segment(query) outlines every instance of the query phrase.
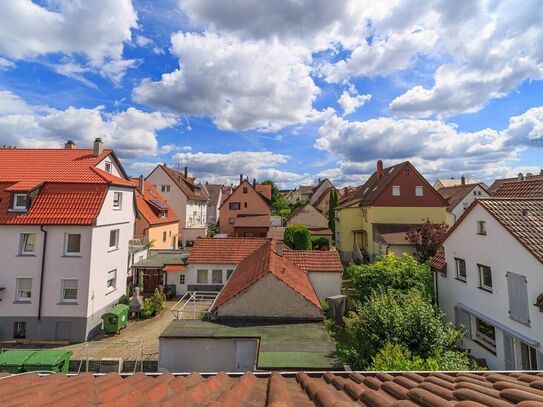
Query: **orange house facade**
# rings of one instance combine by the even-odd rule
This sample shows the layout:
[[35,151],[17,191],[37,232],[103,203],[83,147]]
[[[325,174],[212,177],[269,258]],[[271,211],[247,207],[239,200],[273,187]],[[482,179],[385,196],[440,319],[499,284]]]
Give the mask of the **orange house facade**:
[[231,236],[244,237],[266,237],[268,231],[270,226],[271,216],[271,210],[270,206],[271,198],[271,185],[252,184],[247,180],[242,180],[239,186],[235,188],[231,195],[223,202],[220,208],[220,233]]

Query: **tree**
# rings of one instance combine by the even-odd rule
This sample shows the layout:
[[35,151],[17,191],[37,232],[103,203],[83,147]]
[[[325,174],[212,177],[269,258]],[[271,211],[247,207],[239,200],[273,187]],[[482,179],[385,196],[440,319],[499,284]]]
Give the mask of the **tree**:
[[285,229],[283,241],[288,247],[294,250],[312,250],[312,240],[309,232],[307,228],[303,225],[298,224],[290,226]]
[[263,185],[271,185],[272,192],[271,195],[272,199],[271,200],[271,206],[272,214],[278,216],[282,216],[284,217],[289,215],[291,211],[290,205],[289,204],[285,197],[281,194],[279,190],[275,184],[272,180],[266,180],[260,183]]
[[356,300],[363,302],[367,300],[373,293],[381,293],[391,289],[405,292],[411,290],[417,290],[423,297],[429,301],[433,300],[433,277],[430,268],[425,264],[420,264],[412,257],[407,254],[396,256],[392,253],[384,256],[379,257],[374,263],[361,265],[350,264],[347,268],[346,273],[350,278],[355,291],[353,295]]
[[426,219],[426,221],[420,226],[411,229],[406,232],[406,239],[415,246],[415,257],[422,263],[426,262],[435,255],[446,235],[448,227],[446,224],[435,224],[430,221],[430,219]]
[[332,231],[333,232],[333,236],[335,236],[335,210],[338,205],[338,194],[336,189],[332,188],[329,199],[328,217],[328,221],[329,227]]
[[372,295],[365,303],[358,303],[355,312],[351,311],[344,319],[344,328],[345,338],[342,344],[338,346],[338,352],[341,358],[354,369],[362,369],[370,365],[375,355],[388,343],[394,343],[403,346],[415,356],[425,359],[441,355],[448,351],[456,351],[456,345],[462,337],[462,333],[454,329],[452,324],[442,324],[443,313],[437,310],[422,296],[414,290],[403,293],[396,290],[390,290],[386,292]]
[[315,250],[329,250],[330,248],[330,240],[325,237],[320,237],[312,238],[312,249]]

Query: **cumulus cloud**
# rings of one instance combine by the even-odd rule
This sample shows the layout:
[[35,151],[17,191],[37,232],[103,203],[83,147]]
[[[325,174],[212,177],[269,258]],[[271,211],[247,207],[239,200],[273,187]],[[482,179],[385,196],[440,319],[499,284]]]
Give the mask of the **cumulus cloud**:
[[131,40],[131,29],[137,28],[137,14],[130,0],[107,0],[79,1],[57,0],[45,3],[50,7],[40,5],[30,0],[2,1],[0,7],[0,54],[13,59],[30,59],[49,54],[59,53],[73,56],[83,53],[91,67],[102,75],[116,81],[121,79],[127,68],[134,66],[135,61],[123,60],[123,42]]
[[16,95],[8,91],[0,92],[0,145],[12,145],[24,147],[59,147],[68,139],[73,139],[77,145],[83,148],[91,145],[95,137],[102,137],[106,145],[113,148],[120,157],[131,158],[159,154],[160,148],[157,139],[157,131],[176,125],[177,120],[174,116],[157,112],[146,112],[133,108],[118,113],[107,113],[101,106],[91,109],[70,107],[64,110],[60,110],[44,107],[31,106]]
[[343,111],[343,116],[349,115],[362,106],[367,102],[371,100],[371,94],[366,94],[360,95],[355,87],[351,85],[348,90],[344,90],[337,102],[342,107]]
[[233,38],[210,33],[199,34],[193,33],[177,33],[172,36],[172,52],[179,57],[180,68],[170,73],[163,74],[160,81],[143,80],[134,90],[134,97],[139,102],[187,115],[211,117],[216,126],[223,130],[248,130],[275,131],[292,124],[303,123],[322,117],[323,113],[314,110],[312,104],[320,90],[315,84],[310,74],[311,68],[306,64],[310,59],[310,55],[305,49],[293,46],[287,47],[278,42],[250,41],[241,42]]

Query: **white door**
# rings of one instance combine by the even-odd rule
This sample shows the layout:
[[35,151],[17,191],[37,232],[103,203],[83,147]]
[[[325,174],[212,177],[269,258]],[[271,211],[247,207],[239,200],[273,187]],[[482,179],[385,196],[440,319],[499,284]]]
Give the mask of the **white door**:
[[236,371],[240,372],[255,371],[256,359],[257,340],[236,340]]

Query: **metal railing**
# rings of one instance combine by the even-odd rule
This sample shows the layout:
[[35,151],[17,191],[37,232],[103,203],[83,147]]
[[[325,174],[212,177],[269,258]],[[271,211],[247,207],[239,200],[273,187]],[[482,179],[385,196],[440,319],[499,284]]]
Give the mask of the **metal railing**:
[[204,313],[208,311],[218,294],[218,292],[204,291],[188,291],[170,310],[176,319],[199,319]]

